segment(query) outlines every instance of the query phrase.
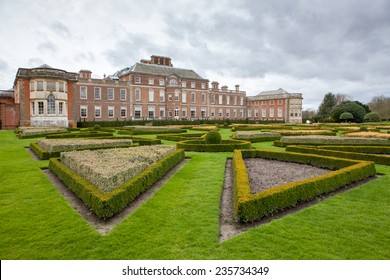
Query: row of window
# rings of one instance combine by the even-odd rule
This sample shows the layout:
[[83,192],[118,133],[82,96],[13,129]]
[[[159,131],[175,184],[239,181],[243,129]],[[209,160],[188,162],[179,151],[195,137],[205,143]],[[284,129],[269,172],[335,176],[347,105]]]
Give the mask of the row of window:
[[[170,109],[168,111],[168,117],[183,118],[199,118],[207,118],[206,108],[200,108],[200,115],[197,114],[197,107],[183,108],[175,107],[174,111]],[[156,112],[156,106],[147,106],[147,114],[143,111],[142,106],[134,106],[134,119],[140,119],[145,117],[150,118],[158,118],[156,117],[165,118],[166,116],[166,107],[158,107],[158,112]],[[231,110],[229,109],[224,110],[221,107],[218,111],[218,117],[237,117],[244,118],[244,110],[240,109],[238,113],[236,109]],[[121,106],[119,111],[119,115],[116,115],[115,108],[114,106],[107,106],[107,114],[108,118],[127,118],[127,107]],[[102,105],[96,105],[92,108],[94,109],[93,116],[95,118],[102,118]],[[80,105],[80,118],[88,118],[88,105]],[[212,109],[210,113],[211,118],[216,116],[215,109]]]
[[[101,118],[102,116],[102,106],[100,105],[95,105],[94,108],[94,117],[97,118]],[[81,105],[80,108],[80,117],[83,118],[87,118],[88,116],[88,106],[84,105]],[[115,107],[113,106],[108,106],[107,112],[108,118],[114,118],[115,116]],[[123,106],[124,107],[120,107],[119,117],[124,118],[128,117],[127,116],[127,107]]]
[[[101,87],[94,87],[94,99],[97,100],[101,100],[102,98],[102,92]],[[80,89],[80,99],[87,99],[88,94],[87,90],[87,86],[81,86]],[[108,88],[107,91],[107,99],[110,100],[114,100],[115,98],[115,93],[114,88]],[[119,94],[120,92],[120,100],[126,100],[127,98],[127,90],[123,88],[121,88]]]
[[[178,83],[176,79],[171,79],[168,81],[168,85],[171,86],[178,86]],[[155,85],[155,78],[148,78],[148,85]],[[165,86],[165,79],[158,79],[158,85],[161,86]],[[135,84],[141,84],[141,77],[135,77],[135,81],[134,79]],[[189,82],[190,88],[194,89],[195,87],[196,89],[196,82]],[[181,87],[183,88],[187,88],[187,83],[186,81],[182,81],[181,83]],[[201,89],[206,89],[206,83],[201,83]]]
[[[262,108],[261,111],[261,117],[264,118],[274,118],[275,116],[274,108],[269,108],[268,117],[267,114],[267,110],[266,108]],[[277,113],[277,117],[280,118],[284,117],[283,116],[283,109],[282,107],[278,107]],[[255,118],[259,117],[259,109],[255,109],[254,112],[254,116]],[[247,115],[248,113],[248,118],[250,118],[252,117],[252,110],[250,109],[248,109]]]
[[67,92],[67,83],[63,81],[54,81],[36,80],[32,80],[34,81],[30,81],[30,90],[31,92],[38,91],[43,91],[62,92]]
[[267,104],[271,105],[275,105],[275,104],[279,105],[283,105],[284,101],[285,100],[264,100],[262,101],[256,101],[248,102],[248,105],[251,106],[258,106],[259,104],[263,105],[267,105]]
[[[180,91],[177,90],[174,95],[168,93],[168,101],[173,101],[173,97],[175,101],[180,101],[180,96],[181,94],[181,102],[186,104],[187,100],[187,93],[184,91],[180,94]],[[102,98],[101,87],[94,87],[94,100],[101,100]],[[87,99],[87,87],[83,85],[80,89],[80,99]],[[107,88],[107,100],[115,100],[114,92],[114,88]],[[155,102],[155,90],[151,88],[149,91],[148,102]],[[135,92],[135,101],[142,101],[141,94],[141,89],[136,87]],[[165,102],[165,90],[160,88],[159,93],[159,102]],[[126,89],[120,89],[120,100],[125,101],[127,97],[127,93]],[[196,103],[196,93],[192,91],[191,96],[191,103]],[[201,97],[201,101],[204,105],[206,102],[206,94],[202,92]],[[223,104],[223,95],[217,95],[218,99],[218,104],[221,105]],[[215,96],[213,93],[211,96],[211,104],[215,104]],[[230,96],[226,96],[226,105],[230,105]],[[237,105],[237,96],[233,96],[233,105]],[[242,96],[240,99],[240,105],[243,106],[244,104],[244,99]]]
[[32,116],[43,115],[54,115],[52,116],[58,115],[60,116],[67,115],[67,112],[65,107],[66,103],[62,101],[56,102],[54,97],[53,95],[49,95],[46,101],[32,101],[31,104],[31,114]]
[[[219,105],[223,105],[223,95],[217,95],[218,103]],[[226,105],[231,105],[231,96],[227,95],[226,96]],[[211,104],[215,104],[216,102],[216,96],[213,94],[211,94]],[[233,105],[237,105],[237,96],[232,96],[233,101],[232,104]],[[240,97],[240,106],[243,106],[244,104],[244,97]]]

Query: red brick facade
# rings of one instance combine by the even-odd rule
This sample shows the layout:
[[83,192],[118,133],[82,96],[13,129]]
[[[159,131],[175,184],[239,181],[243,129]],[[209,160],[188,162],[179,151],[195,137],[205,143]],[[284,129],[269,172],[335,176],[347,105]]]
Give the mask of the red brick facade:
[[[16,105],[13,113],[3,105],[1,111],[3,123],[3,127],[21,126],[76,126],[77,121],[105,121],[151,119],[175,119],[179,120],[202,119],[229,119],[278,120],[288,122],[302,122],[302,94],[290,94],[283,90],[263,92],[253,97],[246,97],[246,92],[240,90],[239,85],[235,85],[235,90],[229,90],[227,86],[219,87],[218,82],[212,82],[209,89],[209,80],[202,77],[192,70],[173,67],[170,57],[152,56],[150,60],[144,59],[130,67],[121,70],[114,74],[103,79],[93,79],[91,70],[82,70],[78,73],[68,72],[45,65],[31,69],[19,68],[14,85],[14,101]],[[8,120],[6,126],[4,120]]]

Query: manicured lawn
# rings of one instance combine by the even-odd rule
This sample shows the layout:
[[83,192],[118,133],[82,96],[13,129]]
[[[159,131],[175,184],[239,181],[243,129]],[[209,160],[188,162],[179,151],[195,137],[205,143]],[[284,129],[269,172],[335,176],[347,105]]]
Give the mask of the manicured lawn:
[[[222,243],[218,243],[219,229],[219,205],[224,176],[225,161],[232,153],[186,153],[192,159],[147,202],[105,236],[98,234],[67,202],[41,171],[40,167],[47,166],[47,161],[34,161],[24,147],[36,139],[17,140],[12,131],[0,131],[0,259],[7,259],[390,259],[390,166],[377,166],[378,171],[385,175],[354,189],[321,202],[314,206],[251,230]],[[256,143],[254,147],[275,148],[269,143]],[[229,130],[223,130],[222,134],[224,138],[229,136]]]

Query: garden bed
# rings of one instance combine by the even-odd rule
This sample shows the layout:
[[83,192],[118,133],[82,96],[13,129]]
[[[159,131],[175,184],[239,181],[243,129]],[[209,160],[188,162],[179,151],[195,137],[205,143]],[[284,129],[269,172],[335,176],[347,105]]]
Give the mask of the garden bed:
[[148,188],[179,162],[184,158],[184,150],[176,150],[171,146],[145,146],[130,148],[89,151],[80,151],[66,152],[61,154],[61,159],[57,158],[52,158],[49,163],[49,168],[75,193],[80,197],[97,216],[103,219],[107,219],[120,211],[129,203]]
[[30,149],[41,159],[48,159],[52,157],[59,157],[61,152],[77,150],[94,149],[105,149],[119,147],[129,147],[133,145],[133,141],[130,139],[66,139],[44,139],[34,143],[30,143]]
[[67,133],[69,129],[62,127],[20,127],[16,130],[18,138],[22,139],[40,137],[44,137],[48,135],[55,134]]
[[371,138],[353,137],[331,136],[286,136],[274,142],[274,145],[284,147],[290,145],[359,145],[363,146],[365,145],[390,146],[390,140],[381,138]]
[[[365,161],[358,161],[329,157],[296,153],[280,152],[276,152],[261,150],[235,150],[233,156],[234,180],[234,208],[236,219],[241,222],[251,222],[260,219],[265,216],[274,214],[284,209],[292,207],[302,202],[310,200],[319,195],[334,191],[341,188],[346,185],[375,175],[376,171],[374,163]],[[332,170],[336,170],[323,175],[312,178],[284,184],[253,194],[251,191],[251,187],[248,176],[248,171],[243,160],[248,158],[261,158],[289,162],[301,163]]]

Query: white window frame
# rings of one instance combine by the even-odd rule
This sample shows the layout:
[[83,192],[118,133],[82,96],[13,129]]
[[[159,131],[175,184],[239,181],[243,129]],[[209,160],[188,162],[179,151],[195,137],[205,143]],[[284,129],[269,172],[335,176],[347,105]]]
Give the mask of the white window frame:
[[150,85],[154,85],[154,78],[149,78],[148,81],[149,86]]
[[197,93],[193,92],[191,94],[191,103],[196,103],[196,94]]
[[160,98],[160,102],[165,102],[165,90],[164,89],[160,89],[159,93],[160,95],[159,100]]
[[196,86],[195,82],[191,82],[191,88],[195,88]]
[[110,100],[114,100],[115,98],[114,88],[108,88],[107,91],[107,99]]
[[88,92],[87,94],[88,89],[87,86],[80,86],[80,99],[87,99]]
[[[108,106],[108,111],[107,109],[108,117],[109,118],[114,118],[115,114],[115,107],[113,106]],[[112,116],[110,113],[112,110]]]
[[[87,118],[88,116],[88,106],[86,105],[81,105],[80,108],[80,118]],[[83,116],[83,110],[85,110],[85,116]]]
[[135,91],[135,100],[137,101],[141,101],[141,94],[142,96],[141,89],[140,88],[136,88]]
[[94,87],[94,99],[97,100],[101,100],[101,87]]
[[127,90],[125,88],[121,88],[120,91],[120,100],[125,101],[127,98]]
[[175,92],[175,101],[179,101],[180,96],[180,92],[181,91],[177,90]]
[[141,82],[141,78],[139,77],[135,77],[135,84],[140,84]]
[[154,89],[149,89],[149,102],[154,102]]
[[[94,117],[97,118],[101,118],[102,114],[101,107],[101,105],[95,105],[94,108]],[[96,113],[99,112],[99,114]]]
[[182,103],[186,103],[186,98],[187,100],[186,96],[187,98],[187,94],[184,90],[182,93]]
[[[120,109],[120,117],[122,118],[126,118],[127,116],[127,107],[122,106]],[[124,111],[124,115],[122,114]]]
[[164,79],[159,79],[159,84],[160,86],[164,86],[165,82]]

